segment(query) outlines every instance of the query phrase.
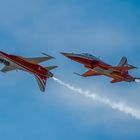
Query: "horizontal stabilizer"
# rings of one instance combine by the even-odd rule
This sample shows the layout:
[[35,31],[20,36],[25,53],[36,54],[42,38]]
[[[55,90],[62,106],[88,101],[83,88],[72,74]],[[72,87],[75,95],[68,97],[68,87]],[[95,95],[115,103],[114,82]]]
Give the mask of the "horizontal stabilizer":
[[49,70],[49,71],[54,69],[58,67],[59,66],[48,66],[50,67],[45,67],[45,69]]
[[128,64],[126,65],[132,69],[136,69],[138,68],[132,65]]

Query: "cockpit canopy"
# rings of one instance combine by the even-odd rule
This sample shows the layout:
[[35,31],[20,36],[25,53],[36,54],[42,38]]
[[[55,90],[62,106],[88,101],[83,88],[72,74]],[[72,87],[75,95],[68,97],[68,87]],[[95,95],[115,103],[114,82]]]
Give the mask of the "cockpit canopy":
[[88,53],[82,53],[82,55],[86,56],[86,57],[98,60],[100,59]]

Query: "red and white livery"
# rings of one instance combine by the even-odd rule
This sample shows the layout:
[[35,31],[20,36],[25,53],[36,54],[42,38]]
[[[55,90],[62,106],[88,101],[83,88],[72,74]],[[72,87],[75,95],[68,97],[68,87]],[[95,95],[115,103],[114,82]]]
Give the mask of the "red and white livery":
[[[136,68],[136,67],[131,65],[127,63],[127,59],[126,57],[122,57],[122,58],[117,66],[112,66],[104,62],[98,58],[90,54],[86,53],[81,54],[67,53],[60,53],[70,59],[82,64],[84,64],[85,67],[88,68],[88,71],[81,75],[79,73],[78,75],[85,77],[92,76],[98,76],[102,75],[107,76],[111,78],[113,78],[112,79],[111,83],[115,83],[124,81],[129,82],[133,82],[140,78],[138,78],[131,76],[128,71]],[[78,73],[74,73],[76,74]]]
[[53,59],[53,57],[49,55],[45,54],[44,55],[46,56],[42,57],[28,58],[14,55],[8,54],[1,51],[0,52],[0,63],[4,64],[5,66],[2,70],[1,68],[1,72],[5,72],[4,73],[15,70],[22,70],[30,73],[34,75],[35,75],[35,76],[37,80],[37,82],[41,91],[44,92],[45,92],[45,90],[47,78],[52,77],[53,77],[53,74],[49,71],[51,70],[57,67],[58,66],[54,66],[44,67],[38,64],[40,63],[48,60]]

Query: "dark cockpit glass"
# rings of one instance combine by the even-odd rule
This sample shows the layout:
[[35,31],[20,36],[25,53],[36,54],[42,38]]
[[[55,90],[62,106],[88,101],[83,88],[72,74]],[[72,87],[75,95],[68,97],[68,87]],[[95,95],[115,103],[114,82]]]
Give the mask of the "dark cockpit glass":
[[82,53],[82,55],[83,55],[90,58],[98,60],[100,59],[88,53]]
[[5,55],[5,53],[1,51],[0,52],[0,53]]

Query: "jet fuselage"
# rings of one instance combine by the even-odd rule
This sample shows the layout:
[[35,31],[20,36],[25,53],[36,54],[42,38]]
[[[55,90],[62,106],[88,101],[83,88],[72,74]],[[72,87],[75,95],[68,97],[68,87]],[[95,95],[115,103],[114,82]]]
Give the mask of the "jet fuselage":
[[123,71],[119,70],[113,71],[113,67],[110,65],[102,61],[98,58],[90,54],[85,53],[81,54],[67,53],[60,53],[62,54],[68,58],[82,64],[87,68],[94,71],[101,73],[103,75],[110,77],[114,79],[123,79],[123,80],[128,82],[135,81],[135,78],[128,74],[128,71]]
[[17,67],[22,70],[27,71],[30,73],[40,75],[46,77],[50,76],[51,77],[54,75],[43,67],[37,64],[29,63],[28,61],[24,60],[24,58],[14,55],[7,54],[3,52],[0,51],[0,62],[6,65],[7,66],[11,65],[12,67],[12,65]]

